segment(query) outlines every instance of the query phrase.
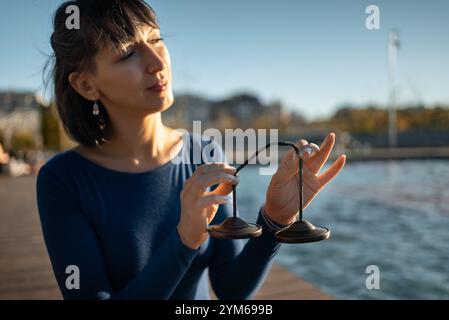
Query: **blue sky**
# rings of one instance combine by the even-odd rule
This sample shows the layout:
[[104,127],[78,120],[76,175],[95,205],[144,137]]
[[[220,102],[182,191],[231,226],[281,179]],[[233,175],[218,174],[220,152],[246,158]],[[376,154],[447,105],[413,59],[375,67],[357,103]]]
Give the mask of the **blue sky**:
[[[230,0],[224,1],[190,0],[148,0],[159,16],[162,33],[172,56],[174,92],[192,91],[213,98],[221,98],[236,92],[248,91],[257,94],[265,103],[280,99],[287,108],[297,110],[310,119],[330,115],[343,103],[365,104],[372,102],[383,104],[387,103],[387,34],[393,27],[398,29],[402,47],[398,54],[398,101],[403,104],[408,102],[449,103],[449,1],[441,0],[420,1],[412,0],[365,1],[361,0],[315,1],[283,0]],[[0,89],[37,90],[42,89],[41,70],[46,58],[41,52],[50,53],[49,41],[53,12],[62,1],[50,0],[18,0],[0,3],[1,70],[0,75]],[[375,3],[380,9],[380,30],[368,30],[365,26],[365,7]]]

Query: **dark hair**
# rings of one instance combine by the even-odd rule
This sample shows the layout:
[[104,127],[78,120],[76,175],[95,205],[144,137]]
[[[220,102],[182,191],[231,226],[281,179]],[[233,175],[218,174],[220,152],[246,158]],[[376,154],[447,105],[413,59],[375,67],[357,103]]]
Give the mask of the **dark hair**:
[[[59,6],[54,15],[53,30],[51,37],[51,45],[54,51],[44,68],[44,74],[51,62],[51,72],[44,81],[48,84],[48,80],[52,80],[54,98],[64,129],[71,138],[83,145],[90,147],[99,146],[111,138],[112,132],[112,127],[105,107],[98,101],[100,115],[94,116],[92,110],[93,102],[86,99],[75,91],[70,84],[68,77],[73,71],[81,72],[85,71],[95,73],[96,69],[94,58],[98,51],[108,44],[117,50],[127,43],[135,39],[139,25],[144,24],[154,28],[159,29],[156,15],[153,9],[142,0],[77,0],[65,2]],[[79,10],[79,29],[70,29],[66,27],[66,22],[70,15],[65,11],[69,5],[76,5]],[[100,122],[105,124],[104,130],[100,129]]]

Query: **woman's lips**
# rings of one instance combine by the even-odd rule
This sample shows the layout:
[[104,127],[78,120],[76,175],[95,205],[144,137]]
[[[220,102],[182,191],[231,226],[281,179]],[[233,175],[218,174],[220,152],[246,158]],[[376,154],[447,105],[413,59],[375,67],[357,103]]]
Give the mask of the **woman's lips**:
[[168,81],[164,81],[166,82],[160,82],[153,86],[148,88],[147,90],[149,90],[157,92],[165,91],[167,89]]

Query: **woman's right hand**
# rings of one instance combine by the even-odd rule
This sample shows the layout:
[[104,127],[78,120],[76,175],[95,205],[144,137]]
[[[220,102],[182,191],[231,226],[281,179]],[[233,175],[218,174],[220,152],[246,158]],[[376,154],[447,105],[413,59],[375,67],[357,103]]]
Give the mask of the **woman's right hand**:
[[[178,232],[183,243],[190,248],[194,249],[198,249],[208,236],[207,227],[214,217],[218,209],[218,206],[226,202],[226,195],[232,192],[232,185],[239,183],[239,178],[234,175],[236,169],[228,164],[221,162],[215,162],[201,165],[197,167],[192,176],[185,181],[184,186],[180,194],[181,210],[180,222],[177,227]],[[211,192],[207,192],[208,187],[219,184],[217,188]]]

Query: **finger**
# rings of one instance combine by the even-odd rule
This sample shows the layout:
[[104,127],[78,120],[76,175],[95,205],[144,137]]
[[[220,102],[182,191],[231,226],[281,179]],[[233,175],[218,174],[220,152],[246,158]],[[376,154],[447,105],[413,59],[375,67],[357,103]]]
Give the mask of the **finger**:
[[341,155],[329,168],[318,177],[318,180],[321,186],[323,187],[331,180],[337,175],[344,166],[346,161],[346,155]]
[[198,188],[204,192],[206,189],[214,185],[224,183],[231,184],[237,184],[239,181],[239,177],[228,173],[220,172],[210,172],[212,173],[204,174],[196,179]]
[[[208,169],[205,167],[198,166],[196,170],[193,175],[188,178],[184,183],[183,191],[186,196],[192,196],[197,197],[205,193],[207,188],[216,184],[223,183],[232,185],[237,184],[239,180],[238,176],[235,176],[236,169],[232,167],[225,163],[213,165]],[[224,195],[228,193],[226,187],[224,190],[221,188],[215,193]],[[212,170],[210,172],[206,171],[210,169]]]
[[[305,166],[309,166],[313,161],[316,157],[320,149],[317,145],[313,143],[310,143],[306,145],[301,147],[302,149],[300,152],[301,158],[303,159]],[[293,158],[297,161],[298,157]]]
[[[302,148],[308,144],[307,140],[303,139],[300,139],[294,143],[297,148],[301,151]],[[288,154],[290,156],[286,159],[289,160],[297,160],[297,153],[295,149],[291,148],[291,149]]]
[[[299,154],[303,160],[309,162],[316,154],[320,149],[316,144],[312,143],[308,143],[308,141],[303,139],[300,139],[299,143],[296,144],[299,149]],[[298,160],[297,154],[295,149],[295,153],[294,160]]]
[[315,158],[318,153],[320,150],[320,148],[314,143],[310,143],[309,146],[313,149],[311,157],[310,156],[309,161],[311,161],[311,159]]
[[[276,181],[286,181],[290,179],[297,173],[299,169],[298,164],[298,157],[295,149],[291,148],[286,154],[281,161],[276,174]],[[299,139],[294,143],[299,149],[308,144],[307,140]]]
[[218,204],[213,204],[213,205],[207,208],[206,211],[206,216],[207,222],[206,220],[206,225],[205,227],[207,228],[209,224],[210,224],[218,210],[219,206]]
[[215,216],[216,212],[218,211],[219,205],[224,203],[227,201],[227,197],[218,195],[208,195],[199,199],[199,200],[196,205],[198,209],[202,210],[207,221],[206,222],[206,228],[211,222]]
[[312,157],[316,154],[316,150],[309,144],[302,147],[301,148],[299,152],[300,157],[305,161],[306,161],[310,162]]
[[210,192],[210,194],[227,195],[233,191],[233,184],[225,183],[220,183],[217,188]]
[[[299,139],[293,143],[295,146],[299,148],[300,146],[304,143],[307,144],[307,141],[303,139]],[[293,154],[297,151],[292,147],[291,146],[286,154],[286,156],[289,156],[290,160],[293,156]],[[302,143],[301,141],[303,141],[303,143]]]
[[215,194],[211,194],[202,197],[197,201],[196,206],[199,209],[205,209],[211,206],[215,205],[217,206],[226,202],[227,198],[226,196],[223,196]]
[[314,173],[318,173],[326,162],[331,152],[335,142],[335,135],[334,133],[330,133],[325,139],[322,144],[321,143],[320,149],[316,154],[315,156],[308,165]]
[[[307,166],[303,166],[303,184],[304,186],[309,188],[310,189],[315,193],[320,192],[318,191],[322,188],[321,187],[320,183],[316,176]],[[296,178],[299,185],[299,172],[296,176]]]

